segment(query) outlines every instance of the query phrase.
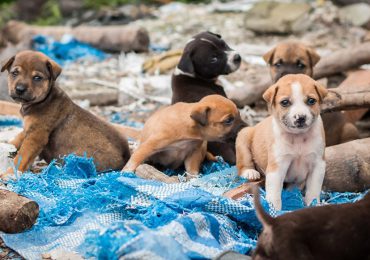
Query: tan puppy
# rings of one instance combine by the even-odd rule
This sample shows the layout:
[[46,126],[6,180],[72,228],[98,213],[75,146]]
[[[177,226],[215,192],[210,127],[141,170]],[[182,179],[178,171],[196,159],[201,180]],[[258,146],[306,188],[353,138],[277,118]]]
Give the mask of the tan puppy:
[[319,201],[320,192],[325,172],[324,150],[325,146],[325,139],[322,121],[320,115],[320,103],[327,94],[327,90],[308,76],[301,74],[295,75],[291,74],[283,77],[263,94],[263,98],[267,102],[272,115],[253,127],[248,127],[239,132],[236,143],[237,166],[239,175],[250,180],[256,180],[260,178],[260,174],[264,174],[266,178],[265,184],[267,200],[271,202],[277,210],[281,210],[281,193],[284,182],[306,188],[305,202],[308,206],[315,198]]
[[[320,57],[315,50],[297,41],[288,41],[279,44],[274,48],[262,56],[266,62],[270,67],[270,72],[273,82],[275,82],[285,75],[290,74],[305,74],[311,77],[313,76],[313,68],[320,59]],[[330,146],[357,139],[359,135],[357,128],[348,120],[342,112],[332,112],[323,114],[322,117],[325,131],[326,141],[326,145]]]
[[153,164],[175,169],[183,165],[188,173],[193,174],[198,174],[201,165],[207,153],[207,141],[218,141],[228,137],[234,130],[238,128],[241,122],[239,112],[235,104],[231,101],[219,95],[211,95],[205,97],[196,103],[186,103],[180,102],[162,109],[153,114],[146,122],[140,136],[140,143],[138,148],[132,155],[123,171],[134,171],[142,162],[147,161]]
[[287,41],[278,44],[277,46],[265,54],[264,53],[263,58],[270,67],[270,72],[273,82],[275,82],[285,75],[290,74],[304,74],[309,75],[311,78],[313,74],[313,68],[317,63],[320,59],[320,57],[315,50],[307,46],[300,42],[294,41]]
[[[21,112],[24,119],[24,130],[11,142],[18,149],[18,153],[14,160],[15,166],[22,172],[28,170],[35,159],[39,155],[48,162],[73,152],[79,155],[86,155],[94,158],[98,171],[103,171],[111,169],[121,169],[130,157],[127,140],[119,132],[107,123],[73,103],[63,90],[56,86],[55,81],[61,72],[61,67],[42,53],[31,51],[23,51],[13,57],[2,67],[1,71],[9,71],[8,82],[9,94],[16,101],[22,103]],[[8,173],[12,173],[11,168]]]

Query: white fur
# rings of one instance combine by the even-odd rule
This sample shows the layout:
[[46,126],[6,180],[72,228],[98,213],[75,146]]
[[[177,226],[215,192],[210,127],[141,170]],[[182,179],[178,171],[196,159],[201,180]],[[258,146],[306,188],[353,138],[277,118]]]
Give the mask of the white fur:
[[233,72],[235,71],[240,67],[234,63],[234,56],[238,54],[236,51],[225,51],[225,52],[227,56],[227,64],[229,67],[232,73]]
[[[306,195],[305,200],[306,204],[312,203],[313,198],[319,200],[322,184],[325,172],[325,163],[323,159],[324,150],[325,146],[321,131],[322,127],[322,121],[319,115],[310,128],[304,133],[294,134],[287,132],[274,117],[272,121],[272,128],[275,141],[273,145],[273,155],[278,167],[276,172],[266,172],[266,197],[273,205],[277,210],[281,210],[281,193],[284,182],[299,185],[306,183]],[[297,109],[303,109],[297,106]]]
[[260,177],[261,177],[259,172],[253,169],[244,169],[240,175],[241,177],[252,181],[260,179]]
[[307,127],[303,128],[291,128],[281,123],[282,128],[283,128],[288,132],[295,134],[305,133],[314,122],[315,118],[312,115],[308,106],[305,102],[305,98],[302,91],[302,87],[300,83],[299,82],[295,82],[291,84],[292,90],[292,96],[290,97],[292,105],[289,108],[288,116],[289,124],[293,126],[295,121],[301,116],[306,116],[306,123]]
[[183,71],[177,67],[176,66],[174,73],[175,76],[181,75],[185,75],[191,77],[195,77],[193,74],[189,73],[187,73]]
[[211,41],[209,40],[204,38],[200,38],[201,41],[204,41],[209,43],[213,45],[216,45]]

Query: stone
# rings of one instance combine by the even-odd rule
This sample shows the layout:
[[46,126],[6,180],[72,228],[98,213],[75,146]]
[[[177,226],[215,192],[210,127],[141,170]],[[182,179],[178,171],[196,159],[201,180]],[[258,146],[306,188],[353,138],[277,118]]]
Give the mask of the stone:
[[246,13],[245,22],[245,28],[251,30],[257,33],[270,33],[285,34],[301,32],[306,30],[310,27],[311,23],[309,19],[309,13],[312,9],[310,5],[306,3],[291,3],[269,2],[266,1],[262,2],[258,2],[251,10]]
[[358,3],[356,4],[349,5],[345,7],[344,7],[339,10],[339,15],[340,21],[344,24],[348,24],[354,26],[358,26],[370,29],[370,5],[365,3]]

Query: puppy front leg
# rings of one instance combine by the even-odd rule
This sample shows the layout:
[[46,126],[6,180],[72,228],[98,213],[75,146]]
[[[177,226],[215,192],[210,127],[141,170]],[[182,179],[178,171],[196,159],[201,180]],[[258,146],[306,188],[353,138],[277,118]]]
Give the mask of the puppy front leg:
[[45,146],[48,142],[48,133],[36,133],[32,132],[28,134],[24,134],[23,141],[17,154],[17,155],[14,160],[14,164],[18,171],[23,172],[26,170],[28,170],[36,158],[42,151]]
[[266,176],[265,186],[266,192],[266,200],[270,202],[274,207],[276,210],[280,211],[282,207],[281,192],[282,194],[283,185],[286,174],[287,171],[290,164],[290,163],[285,162],[281,162],[278,164],[271,164],[270,161],[268,167],[267,165]]
[[251,140],[253,137],[254,128],[248,127],[241,130],[238,134],[236,141],[236,163],[238,171],[238,175],[251,181],[256,181],[261,177],[259,172],[255,170],[255,167],[253,161],[251,149]]
[[134,151],[129,160],[122,170],[123,171],[134,172],[139,165],[155,152],[155,150],[159,149],[164,146],[162,146],[160,141],[152,140],[148,140],[148,141],[141,143],[138,148]]
[[200,145],[195,151],[186,158],[184,163],[187,174],[188,173],[192,175],[198,175],[200,170],[200,166],[201,164],[204,160],[206,156],[207,152],[207,142],[205,141],[200,144]]
[[324,178],[325,174],[325,171],[326,163],[322,158],[318,158],[311,174],[307,177],[306,184],[305,204],[308,206],[311,204],[314,199],[316,199],[319,204],[320,200],[320,195]]
[[26,135],[25,132],[26,131],[23,131],[19,133],[14,139],[9,142],[11,144],[15,146],[17,150],[19,150],[24,140]]

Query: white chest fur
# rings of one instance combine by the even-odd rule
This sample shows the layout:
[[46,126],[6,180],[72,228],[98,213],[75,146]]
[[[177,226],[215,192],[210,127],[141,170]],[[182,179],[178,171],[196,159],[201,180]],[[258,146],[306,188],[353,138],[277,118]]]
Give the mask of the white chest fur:
[[312,170],[317,160],[323,158],[324,148],[325,146],[322,134],[322,121],[320,115],[306,133],[294,134],[288,133],[280,128],[275,118],[272,123],[274,138],[273,151],[276,162],[279,166],[286,169],[286,174],[284,178],[284,182],[300,185],[306,180],[307,176]]

